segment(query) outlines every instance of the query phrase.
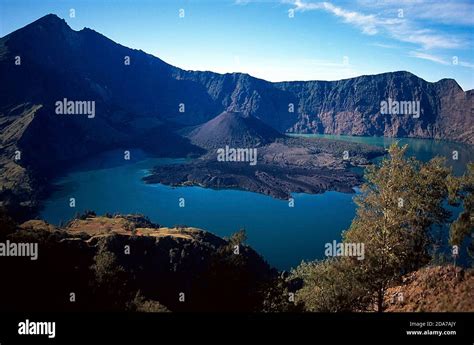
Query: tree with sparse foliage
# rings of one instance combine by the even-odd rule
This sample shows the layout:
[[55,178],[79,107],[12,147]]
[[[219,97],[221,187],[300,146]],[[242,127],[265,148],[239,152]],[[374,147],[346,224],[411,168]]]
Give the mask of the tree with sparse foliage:
[[448,194],[447,182],[450,176],[450,170],[446,167],[442,158],[437,157],[425,163],[420,162],[413,158],[405,158],[407,146],[401,147],[394,143],[389,149],[389,157],[384,159],[380,164],[367,167],[365,175],[365,182],[361,188],[361,194],[356,197],[357,213],[350,227],[343,235],[343,241],[347,243],[363,243],[365,251],[363,260],[345,257],[300,266],[295,273],[303,278],[304,286],[298,297],[312,310],[321,310],[330,311],[371,309],[375,306],[376,310],[383,311],[384,296],[388,287],[403,275],[426,264],[430,258],[429,250],[431,242],[430,230],[433,225],[443,225],[449,217],[449,213],[442,205]]
[[361,189],[361,193],[355,200],[358,207],[356,216],[349,230],[344,233],[344,241],[352,243],[365,243],[365,259],[355,263],[361,266],[369,289],[375,292],[375,301],[378,311],[383,311],[383,303],[385,292],[389,285],[405,273],[415,270],[427,263],[430,259],[429,248],[431,241],[429,230],[434,225],[442,225],[449,217],[449,213],[442,205],[448,195],[447,180],[451,172],[445,165],[444,159],[437,157],[425,163],[420,162],[413,158],[404,157],[408,146],[401,147],[394,143],[389,149],[389,158],[383,160],[379,166],[370,166],[366,171],[364,184]]
[[463,210],[455,221],[451,224],[450,233],[450,244],[460,246],[466,237],[468,240],[467,249],[470,256],[474,258],[474,163],[469,163],[467,172],[459,178],[452,178],[450,181],[451,192],[450,199],[451,203],[456,205],[463,204]]
[[107,239],[99,241],[97,251],[93,259],[94,263],[91,267],[93,278],[91,285],[96,291],[96,295],[101,297],[99,303],[104,303],[105,308],[109,308],[121,310],[127,302],[131,298],[128,284],[127,283],[128,279],[126,270],[119,264],[117,256],[114,252],[109,249]]
[[244,245],[247,240],[247,235],[245,229],[240,229],[240,230],[232,234],[229,239],[229,242],[232,246],[237,245]]

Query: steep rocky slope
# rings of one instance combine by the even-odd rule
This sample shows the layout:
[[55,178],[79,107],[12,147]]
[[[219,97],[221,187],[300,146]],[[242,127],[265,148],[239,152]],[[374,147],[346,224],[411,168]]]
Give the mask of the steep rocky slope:
[[[245,74],[232,74],[218,75],[207,72],[198,72],[178,71],[176,75],[181,80],[190,80],[205,86],[209,95],[224,108],[257,117],[281,132],[304,133],[317,133],[345,135],[432,138],[474,143],[474,96],[472,90],[464,92],[453,79],[444,79],[434,83],[427,82],[413,74],[404,71],[365,76],[337,81],[317,81],[272,83],[257,79]],[[405,114],[381,114],[381,102],[390,100],[402,101],[420,101],[420,118]]]
[[386,311],[391,312],[474,312],[474,270],[446,265],[448,266],[429,266],[404,276],[402,284],[388,289],[386,295],[385,305],[387,306]]

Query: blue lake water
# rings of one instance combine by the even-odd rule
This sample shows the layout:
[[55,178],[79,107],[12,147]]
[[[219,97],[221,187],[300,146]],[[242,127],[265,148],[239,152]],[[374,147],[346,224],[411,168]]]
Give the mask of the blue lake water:
[[[112,213],[140,213],[148,216],[151,220],[164,226],[185,225],[201,228],[221,236],[228,236],[242,228],[246,230],[249,244],[261,254],[271,265],[280,269],[288,269],[297,265],[302,261],[324,258],[324,243],[341,240],[341,232],[348,228],[355,214],[355,206],[352,200],[354,195],[336,192],[328,192],[318,195],[294,194],[294,207],[290,207],[287,201],[278,200],[261,194],[235,190],[215,190],[198,187],[182,187],[174,188],[158,184],[150,185],[143,183],[141,178],[147,175],[150,168],[159,164],[183,163],[183,159],[148,158],[139,150],[131,150],[131,161],[123,160],[123,149],[103,154],[79,165],[71,172],[54,182],[57,189],[45,202],[40,216],[47,221],[57,225],[70,219],[77,213],[93,209],[97,214]],[[420,160],[426,160],[437,155],[452,157],[452,150],[458,150],[459,156],[457,162],[449,158],[448,163],[453,165],[456,172],[461,173],[465,167],[466,162],[473,161],[473,148],[468,146],[440,141],[413,139],[402,139],[401,143],[408,143],[410,147],[409,154],[417,156]],[[324,137],[363,142],[375,145],[388,146],[392,140],[384,138],[341,137],[325,136]],[[69,207],[69,200],[73,196],[76,200],[76,208]],[[184,198],[186,207],[179,207],[179,198]]]
[[402,138],[372,137],[345,136],[312,134],[307,135],[298,135],[305,137],[311,137],[333,139],[360,143],[388,148],[392,143],[397,142],[401,145],[408,145],[407,156],[413,156],[422,161],[427,161],[435,156],[441,156],[446,158],[446,163],[453,168],[454,175],[462,175],[466,168],[467,163],[474,161],[474,146],[458,143],[450,142],[439,140],[424,139]]

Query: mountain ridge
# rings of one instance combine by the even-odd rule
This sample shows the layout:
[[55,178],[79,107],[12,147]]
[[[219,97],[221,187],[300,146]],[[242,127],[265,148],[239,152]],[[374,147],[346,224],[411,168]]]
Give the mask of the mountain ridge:
[[[271,82],[238,72],[222,74],[206,71],[187,71],[171,65],[159,58],[139,50],[127,48],[88,27],[78,31],[70,28],[66,21],[53,14],[49,14],[1,38],[2,45],[9,44],[10,39],[30,31],[39,32],[60,27],[64,37],[59,37],[66,55],[51,55],[44,62],[41,55],[47,47],[41,42],[21,42],[16,46],[21,52],[38,45],[32,52],[41,68],[52,68],[52,62],[69,62],[79,74],[77,84],[84,84],[84,78],[89,78],[91,83],[77,87],[82,91],[89,89],[96,98],[106,100],[135,114],[148,113],[182,125],[199,125],[227,110],[242,112],[246,115],[252,115],[281,132],[430,138],[474,143],[473,122],[469,113],[473,106],[473,96],[470,90],[464,92],[454,79],[444,78],[434,83],[426,81],[407,71],[388,72],[333,81],[293,81]],[[380,102],[390,98],[404,100],[420,100],[423,116],[417,120],[399,116],[380,116]],[[106,67],[83,52],[88,50],[94,52],[110,63]],[[446,114],[461,125],[451,130],[445,122]],[[119,61],[118,56],[128,56],[132,61],[128,69],[123,68],[123,61]],[[119,86],[122,80],[128,80],[128,87],[142,92],[127,92],[127,86]],[[177,104],[187,104],[189,110],[185,113],[178,111]],[[151,92],[153,88],[161,90],[159,97]],[[59,38],[51,35],[45,39],[50,41]],[[112,75],[119,74],[123,76],[120,80]]]
[[[0,75],[2,75],[0,109],[0,195],[5,202],[29,203],[31,192],[67,167],[94,154],[119,147],[145,149],[154,155],[179,157],[202,154],[202,148],[195,145],[179,133],[180,128],[205,124],[223,112],[241,112],[243,116],[256,119],[280,133],[315,133],[345,135],[429,138],[474,143],[473,91],[464,92],[454,80],[444,79],[432,84],[409,72],[390,72],[335,81],[298,81],[273,83],[241,73],[218,74],[213,72],[185,71],[140,50],[126,48],[92,29],[72,30],[65,20],[50,14],[0,38]],[[420,117],[381,114],[380,102],[388,99],[419,100],[422,111]],[[64,99],[94,102],[97,115],[92,119],[79,115],[59,115],[55,113],[55,102]],[[17,152],[21,152],[21,161],[12,159]]]
[[304,80],[294,80],[272,81],[257,77],[254,76],[245,72],[232,72],[220,73],[209,70],[189,70],[177,67],[163,60],[157,56],[146,52],[140,49],[129,48],[109,38],[103,34],[93,29],[94,28],[84,27],[79,30],[75,30],[69,26],[66,20],[53,13],[49,13],[28,24],[22,28],[15,30],[1,38],[3,38],[13,33],[36,23],[47,22],[54,22],[54,21],[63,23],[69,29],[76,32],[87,31],[91,31],[99,35],[108,39],[116,44],[129,49],[144,53],[158,59],[171,66],[186,72],[191,72],[212,73],[220,75],[234,75],[232,74],[244,75],[273,84],[288,83],[320,82],[334,82],[348,80],[363,77],[379,76],[383,75],[404,73],[412,75],[428,83],[438,83],[446,80],[455,82],[459,88],[466,92],[474,90],[474,89],[463,90],[454,78],[442,78],[437,81],[430,82],[407,70],[398,70],[390,72],[384,72],[372,74],[362,74],[358,76],[333,80],[312,79]]

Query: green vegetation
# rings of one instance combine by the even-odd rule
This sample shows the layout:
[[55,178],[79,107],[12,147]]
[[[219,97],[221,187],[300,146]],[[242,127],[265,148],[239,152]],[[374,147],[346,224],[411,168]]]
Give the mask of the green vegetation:
[[[443,202],[455,189],[459,198],[460,191],[472,188],[465,177],[458,184],[458,188],[453,188],[454,181],[449,169],[445,167],[444,160],[437,157],[426,163],[405,157],[407,146],[401,147],[395,144],[389,148],[389,157],[383,160],[380,165],[367,168],[361,195],[356,198],[357,213],[350,227],[343,235],[343,240],[348,243],[365,243],[365,257],[363,261],[348,257],[339,257],[318,262],[304,263],[293,271],[290,280],[301,279],[304,287],[297,292],[297,303],[302,304],[306,310],[313,311],[384,310],[384,295],[391,284],[398,283],[402,275],[420,268],[428,263],[431,257],[429,251],[432,240],[430,233],[432,226],[441,225],[447,222],[450,214],[443,206]],[[466,216],[472,222],[472,216],[461,215],[459,220],[452,226],[459,234],[457,238],[466,234]],[[464,195],[464,203],[473,201]],[[473,210],[466,207],[465,214]]]
[[467,250],[470,256],[474,258],[474,176],[474,163],[469,163],[467,173],[459,178],[450,178],[450,193],[451,191],[450,200],[452,204],[463,204],[463,210],[455,221],[451,224],[450,239],[450,244],[460,246],[465,238],[468,238]]
[[240,230],[232,234],[229,239],[229,243],[233,246],[238,245],[244,245],[247,240],[247,235],[245,229],[240,229]]
[[[63,228],[57,228],[39,220],[32,220],[19,226],[0,209],[0,239],[15,242],[38,243],[40,260],[35,261],[8,257],[0,259],[0,268],[10,279],[0,295],[0,311],[38,310],[65,311],[75,310],[90,311],[136,311],[140,312],[191,311],[261,311],[267,286],[273,286],[278,272],[270,267],[259,254],[245,244],[245,232],[241,231],[232,236],[230,242],[204,231],[192,228],[171,229],[163,228],[138,215],[116,215],[112,218],[100,217],[88,213],[86,219],[76,219]],[[129,232],[130,226],[143,231],[138,235]],[[69,300],[74,292],[74,302]],[[139,225],[147,225],[146,229],[140,228]],[[32,290],[31,281],[36,282]],[[234,247],[239,243],[239,251]],[[112,223],[114,231],[109,230]],[[185,300],[178,299],[182,295]]]
[[359,309],[363,309],[370,303],[370,291],[367,285],[363,281],[359,281],[364,276],[360,266],[354,265],[346,258],[341,258],[337,259],[330,259],[306,263],[305,261],[292,272],[291,279],[297,278],[302,280],[304,284],[302,288],[297,291],[296,303],[305,310],[315,312],[336,312],[353,311]]

